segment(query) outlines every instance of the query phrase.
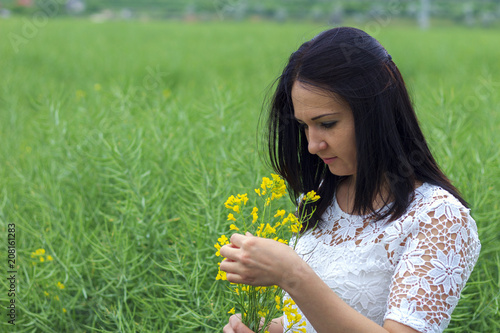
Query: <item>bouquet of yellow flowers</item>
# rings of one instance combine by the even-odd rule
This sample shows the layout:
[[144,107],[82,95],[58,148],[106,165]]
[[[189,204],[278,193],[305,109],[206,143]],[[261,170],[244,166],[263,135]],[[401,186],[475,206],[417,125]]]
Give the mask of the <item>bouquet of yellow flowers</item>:
[[[286,186],[283,179],[273,173],[271,178],[263,177],[261,187],[254,190],[257,200],[262,204],[253,207],[247,206],[248,194],[231,195],[224,204],[229,211],[227,218],[230,224],[229,231],[249,232],[259,237],[272,239],[288,245],[288,240],[294,236],[297,244],[303,222],[307,223],[314,211],[307,213],[304,208],[299,216],[293,213],[288,213],[280,207],[276,208],[276,202],[286,194]],[[297,312],[294,301],[289,298],[283,301],[283,291],[278,286],[262,287],[230,283],[229,288],[230,292],[235,295],[238,311],[242,313],[242,322],[253,331],[259,333],[266,333],[273,318],[279,317],[283,314],[287,316],[289,325],[283,329],[287,332],[297,323],[300,332],[305,332],[304,322],[301,315]],[[302,197],[302,205],[306,205],[319,199],[315,192],[311,191]],[[218,237],[218,242],[214,245],[217,250],[216,255],[220,257],[220,249],[224,244],[229,244],[229,238],[225,235]],[[226,273],[219,268],[216,280],[226,281]],[[234,307],[227,313],[236,313]]]

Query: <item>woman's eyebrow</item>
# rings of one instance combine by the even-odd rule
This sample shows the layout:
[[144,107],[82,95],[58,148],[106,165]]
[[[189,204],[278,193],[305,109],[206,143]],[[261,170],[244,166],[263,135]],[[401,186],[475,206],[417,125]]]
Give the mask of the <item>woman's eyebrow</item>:
[[[340,114],[340,112],[336,112],[332,113],[329,113],[316,116],[310,119],[314,121],[321,118],[326,116]],[[293,115],[293,119],[299,122],[303,122],[302,120],[294,116]]]
[[312,121],[313,119],[313,121],[321,118],[326,116],[339,114],[339,112],[333,112],[335,113],[330,113],[319,115],[315,117],[311,118]]

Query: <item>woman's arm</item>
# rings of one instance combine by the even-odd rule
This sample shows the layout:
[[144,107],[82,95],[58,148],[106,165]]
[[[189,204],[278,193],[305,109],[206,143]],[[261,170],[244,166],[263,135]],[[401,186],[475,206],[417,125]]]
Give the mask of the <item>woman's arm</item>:
[[277,285],[288,293],[318,333],[345,332],[379,332],[418,333],[416,330],[394,321],[386,321],[383,328],[371,320],[357,312],[335,294],[299,256],[288,246],[272,240],[247,235],[235,234],[231,237],[231,244],[221,248],[220,253],[227,259],[222,262],[220,268],[227,272],[227,278],[229,282],[264,286]]

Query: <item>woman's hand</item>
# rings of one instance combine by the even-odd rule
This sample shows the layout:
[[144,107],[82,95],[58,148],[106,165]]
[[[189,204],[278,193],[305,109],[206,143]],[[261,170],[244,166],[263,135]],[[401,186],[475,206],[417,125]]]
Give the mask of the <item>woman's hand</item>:
[[252,236],[249,232],[245,235],[239,234],[233,234],[230,239],[231,244],[223,246],[220,250],[221,255],[227,258],[220,264],[220,269],[226,272],[228,282],[260,286],[278,285],[283,288],[283,283],[291,276],[290,272],[302,260],[289,246],[273,240]]
[[223,329],[223,333],[255,333],[252,331],[246,326],[242,323],[240,314],[236,314],[231,316],[228,323]]
[[[227,325],[223,329],[223,333],[255,333],[242,323],[241,318],[241,314],[236,314],[231,316]],[[272,320],[267,330],[271,333],[283,333],[282,317],[279,317]],[[261,322],[263,324],[263,318]]]

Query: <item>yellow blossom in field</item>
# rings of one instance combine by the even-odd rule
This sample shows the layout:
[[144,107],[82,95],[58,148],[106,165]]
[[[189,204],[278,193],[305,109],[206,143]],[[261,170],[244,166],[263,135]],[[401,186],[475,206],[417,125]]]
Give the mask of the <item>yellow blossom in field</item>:
[[294,214],[290,213],[289,214],[282,222],[283,225],[288,224],[289,224],[289,227],[292,232],[295,233],[299,232],[301,228],[301,223]]
[[234,307],[232,308],[227,312],[230,314],[235,314],[235,308]]
[[53,257],[50,255],[48,255],[47,258],[48,261],[53,261]]
[[167,99],[171,96],[172,93],[170,89],[164,89],[162,92],[163,97]]
[[79,101],[80,100],[86,96],[86,92],[82,90],[77,90],[75,94],[76,95],[76,99]]
[[[239,194],[235,197],[236,196],[232,195],[226,200],[225,204],[224,204],[227,209],[232,209],[235,211],[239,210],[239,205],[244,204],[242,205],[246,205],[248,198],[247,194]],[[238,206],[237,210],[233,207]]]
[[39,257],[40,262],[44,262],[45,260],[46,259],[42,256]]
[[310,191],[304,196],[302,200],[304,201],[308,200],[310,202],[314,202],[320,199],[320,196],[316,194],[317,193],[313,190],[311,191]]
[[220,270],[220,264],[219,262],[219,267],[217,277],[216,275],[216,280],[227,280],[226,272]]
[[45,253],[45,251],[42,247],[41,249],[37,249],[35,252],[36,255],[44,255]]
[[267,189],[272,187],[272,181],[267,177],[263,177],[261,185],[262,192],[261,190],[261,195],[265,195],[267,193]]
[[267,236],[271,235],[276,233],[276,229],[272,227],[271,226],[269,223],[267,223],[264,230],[264,234]]
[[258,218],[258,209],[257,207],[253,207],[251,214],[252,216],[252,224],[256,222]]
[[256,231],[256,235],[259,237],[262,237],[262,232],[265,226],[264,222],[263,224],[262,222],[257,229]]
[[62,282],[57,282],[57,287],[60,289],[64,289],[65,288],[64,284],[60,283]]
[[264,310],[263,312],[263,310],[259,310],[258,313],[261,317],[266,317],[269,311],[268,310]]
[[221,245],[218,243],[217,243],[213,245],[215,246],[214,247],[217,249],[216,256],[222,256],[220,255],[220,251]]
[[65,313],[68,311],[64,308],[62,308],[62,311]]
[[222,245],[229,244],[229,238],[228,240],[227,236],[223,235],[219,238],[218,237],[218,242]]
[[[310,217],[298,211],[296,215],[292,213],[288,214],[285,209],[277,209],[281,203],[274,203],[286,194],[286,186],[284,180],[279,175],[271,174],[271,177],[263,177],[260,186],[253,191],[257,194],[252,197],[259,201],[255,207],[247,206],[248,197],[246,193],[229,196],[224,204],[225,208],[231,210],[226,219],[231,223],[228,229],[243,233],[248,232],[259,237],[270,239],[288,245],[288,239],[294,235],[298,237],[301,227]],[[250,286],[231,282],[228,286],[233,293],[242,312],[242,321],[255,332],[266,333],[266,328],[261,325],[263,316],[265,322],[269,323],[270,318],[276,318],[282,314],[287,315],[287,319],[296,332],[302,332],[301,316],[293,305],[291,298],[283,302],[283,291],[277,286]],[[220,249],[225,245],[230,243],[229,239],[223,234],[214,246],[217,251],[215,256],[220,256]],[[216,280],[228,280],[225,272],[220,270],[220,262],[218,269]],[[307,200],[318,200],[313,192],[308,195]],[[233,313],[237,310],[233,307],[228,313]]]
[[217,249],[216,256],[220,256],[220,248],[224,245],[229,244],[229,239],[224,235],[222,235],[222,236],[218,238],[218,243],[214,244],[214,247]]
[[286,211],[284,210],[277,210],[277,213],[273,216],[275,217],[279,217],[283,218],[284,214],[285,216]]
[[283,239],[281,239],[277,237],[273,238],[273,240],[275,240],[279,242],[284,244],[288,244],[288,241]]
[[50,294],[46,291],[44,291],[44,295],[48,297],[49,295]]

